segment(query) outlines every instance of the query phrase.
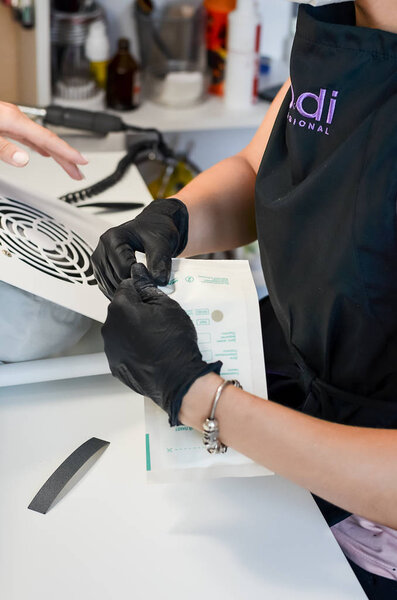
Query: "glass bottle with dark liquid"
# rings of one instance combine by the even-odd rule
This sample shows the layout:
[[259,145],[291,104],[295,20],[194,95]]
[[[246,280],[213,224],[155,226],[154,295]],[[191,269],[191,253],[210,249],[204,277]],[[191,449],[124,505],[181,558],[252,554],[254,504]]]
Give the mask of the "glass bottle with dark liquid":
[[140,96],[140,69],[138,64],[129,52],[129,40],[125,38],[120,38],[118,42],[118,52],[110,62],[108,66],[107,77],[106,102],[108,107],[117,110],[131,110],[139,106]]

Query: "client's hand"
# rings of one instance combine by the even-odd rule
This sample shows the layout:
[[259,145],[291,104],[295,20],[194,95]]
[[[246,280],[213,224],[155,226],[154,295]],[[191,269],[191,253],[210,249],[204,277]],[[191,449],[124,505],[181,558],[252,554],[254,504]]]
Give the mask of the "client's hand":
[[85,165],[88,161],[77,151],[51,131],[34,122],[21,112],[16,105],[0,101],[0,160],[17,167],[23,167],[29,162],[29,156],[26,151],[6,138],[11,138],[33,149],[43,156],[51,157],[74,179],[80,180],[84,178],[77,165]]
[[107,319],[102,329],[106,353],[112,374],[138,393],[149,397],[168,413],[170,425],[175,425],[178,421],[178,415],[184,395],[196,379],[210,372],[219,373],[222,363],[218,362],[209,364],[204,361],[197,345],[197,335],[193,323],[179,304],[157,289],[144,265],[136,262],[131,268],[132,279],[124,280],[120,285],[109,308]]

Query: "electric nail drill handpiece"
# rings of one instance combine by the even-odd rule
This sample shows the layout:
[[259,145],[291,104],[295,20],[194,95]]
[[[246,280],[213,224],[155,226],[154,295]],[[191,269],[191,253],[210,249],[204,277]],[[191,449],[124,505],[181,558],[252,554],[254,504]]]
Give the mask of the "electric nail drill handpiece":
[[19,109],[28,116],[33,118],[38,117],[42,118],[44,123],[74,129],[79,129],[105,135],[111,132],[124,131],[127,127],[120,117],[106,112],[98,112],[72,108],[55,105],[50,105],[44,108],[24,106],[19,105]]

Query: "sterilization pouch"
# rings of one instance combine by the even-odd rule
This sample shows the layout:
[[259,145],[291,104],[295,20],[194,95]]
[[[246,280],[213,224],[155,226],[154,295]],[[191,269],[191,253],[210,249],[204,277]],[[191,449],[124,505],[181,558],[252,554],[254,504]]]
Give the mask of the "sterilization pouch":
[[[238,379],[245,390],[263,398],[267,397],[265,370],[258,299],[248,261],[232,260],[204,260],[174,259],[170,284],[163,290],[181,304],[194,323],[198,337],[198,344],[204,359],[209,362],[221,360],[223,364],[221,374],[225,379]],[[225,454],[210,455],[203,446],[200,433],[184,425],[171,428],[168,423],[167,415],[150,400],[145,398],[146,438],[146,466],[149,480],[164,482],[208,477],[264,475],[271,472],[230,448]]]

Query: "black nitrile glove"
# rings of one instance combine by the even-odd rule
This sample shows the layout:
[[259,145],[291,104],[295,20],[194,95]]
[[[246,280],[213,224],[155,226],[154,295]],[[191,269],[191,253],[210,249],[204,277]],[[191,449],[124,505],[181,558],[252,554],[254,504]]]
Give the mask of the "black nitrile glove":
[[135,251],[146,253],[147,265],[148,269],[155,283],[159,285],[166,285],[169,281],[171,269],[171,258],[179,255],[184,249],[187,243],[188,229],[188,211],[183,202],[174,198],[156,200],[149,204],[136,218],[121,225],[110,229],[101,236],[99,243],[91,258],[95,277],[102,292],[111,300],[120,282],[130,277],[131,265],[136,262]]
[[222,365],[220,361],[209,364],[203,361],[197,342],[197,334],[192,321],[178,303],[170,298],[155,286],[146,268],[140,263],[135,263],[131,269],[132,279],[124,280],[119,286],[109,307],[107,319],[102,329],[106,353],[112,374],[135,391],[150,398],[168,413],[170,425],[176,425],[183,397],[195,380],[199,377],[211,372],[219,373]]

